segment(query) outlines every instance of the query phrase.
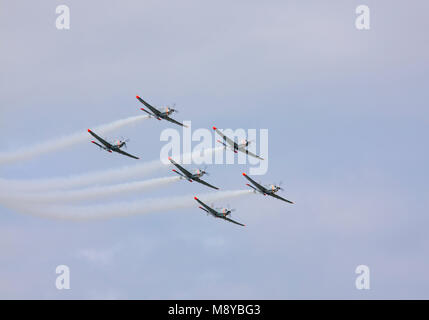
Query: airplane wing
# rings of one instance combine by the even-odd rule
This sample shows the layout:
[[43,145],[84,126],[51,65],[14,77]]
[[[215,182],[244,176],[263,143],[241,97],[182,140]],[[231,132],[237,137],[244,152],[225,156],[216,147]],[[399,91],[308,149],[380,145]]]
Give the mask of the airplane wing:
[[261,160],[265,160],[263,158],[258,155],[255,154],[251,152],[245,147],[239,147],[238,150],[247,154],[250,156],[257,158]]
[[269,195],[275,198],[282,200],[291,204],[294,204],[294,202],[288,200],[283,198],[278,195],[274,193],[270,193]]
[[137,157],[123,151],[119,149],[120,150],[113,150],[113,151],[126,156],[139,160],[140,158]]
[[110,149],[113,147],[111,144],[102,138],[100,137],[89,129],[88,128],[88,132],[101,143],[107,148]]
[[[152,106],[138,96],[135,97],[144,105],[152,111],[152,112],[155,116],[159,116],[161,113],[158,109]],[[142,109],[142,110],[147,112],[146,110]]]
[[184,127],[188,127],[187,126],[167,116],[165,116],[164,119],[171,122]]
[[216,211],[212,208],[207,205],[201,201],[196,197],[193,198],[202,206],[210,213],[216,216]]
[[170,157],[169,158],[170,162],[174,165],[182,172],[188,177],[186,178],[190,178],[192,175],[192,173],[187,170],[180,165],[176,162]]
[[212,128],[224,139],[222,140],[226,141],[230,146],[234,147],[235,143],[235,142],[223,134],[220,130],[215,127]]
[[243,172],[243,176],[247,179],[261,191],[264,192],[266,192],[266,188],[261,185],[254,180],[252,179],[244,173]]
[[219,190],[219,188],[212,185],[206,182],[205,181],[198,178],[193,178],[193,180],[207,186],[217,190]]
[[245,226],[245,225],[231,219],[226,217],[223,217],[223,219],[230,222],[241,226]]

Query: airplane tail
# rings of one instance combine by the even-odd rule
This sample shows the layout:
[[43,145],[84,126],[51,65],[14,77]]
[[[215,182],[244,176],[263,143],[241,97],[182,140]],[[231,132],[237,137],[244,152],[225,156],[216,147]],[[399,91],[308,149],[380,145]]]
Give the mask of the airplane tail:
[[222,144],[226,150],[227,146],[228,147],[226,143],[225,142],[221,140],[217,140],[217,142]]
[[139,109],[147,113],[149,116],[150,117],[152,118],[153,116],[151,113],[143,108],[141,108]]
[[101,149],[105,150],[109,152],[112,152],[105,147],[94,141],[91,141],[92,143],[96,145]]
[[186,177],[182,174],[176,170],[174,169],[171,170],[180,176],[180,179],[187,179],[187,177]]
[[210,212],[206,209],[200,206],[199,207],[200,209],[208,213]]
[[247,184],[245,185],[253,189],[253,193],[254,191],[256,193],[258,190],[253,186],[249,184]]
[[217,142],[218,142],[224,146],[224,149],[229,149],[235,153],[238,153],[237,149],[236,149],[233,147],[227,144],[223,141],[221,140],[217,140]]

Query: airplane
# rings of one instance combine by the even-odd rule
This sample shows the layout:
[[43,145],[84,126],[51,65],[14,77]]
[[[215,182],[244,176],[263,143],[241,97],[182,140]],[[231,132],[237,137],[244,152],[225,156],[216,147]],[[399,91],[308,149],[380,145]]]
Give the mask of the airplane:
[[251,152],[247,149],[248,145],[252,142],[245,139],[242,140],[240,144],[224,135],[220,130],[213,126],[213,130],[214,130],[222,137],[223,141],[219,140],[217,140],[219,143],[223,144],[225,148],[229,148],[232,150],[237,154],[239,150],[240,151],[258,159],[263,160],[264,160],[262,157]]
[[88,128],[88,132],[100,142],[102,144],[100,144],[95,141],[91,141],[92,143],[105,150],[111,153],[114,152],[133,158],[138,160],[139,158],[130,154],[126,153],[120,149],[125,146],[127,141],[123,141],[119,140],[112,144],[103,139],[89,129]]
[[193,198],[200,204],[199,208],[205,211],[209,214],[216,218],[220,218],[233,223],[241,226],[245,226],[245,225],[231,219],[226,216],[230,216],[233,209],[221,208],[218,212],[215,208],[210,207],[201,201],[196,197]]
[[174,161],[170,156],[168,160],[182,172],[180,172],[174,169],[172,171],[176,173],[181,176],[182,179],[185,179],[191,182],[195,181],[212,188],[217,190],[220,188],[215,187],[204,181],[199,178],[208,173],[205,170],[197,169],[195,173],[192,173],[187,170]]
[[244,173],[243,172],[243,176],[250,181],[253,185],[247,184],[245,184],[255,190],[254,191],[254,192],[258,192],[264,195],[264,196],[268,195],[278,199],[282,200],[291,204],[295,204],[293,202],[288,200],[281,197],[276,194],[279,190],[284,190],[280,187],[281,186],[271,185],[267,188],[258,183],[252,179]]
[[186,127],[188,127],[187,126],[171,118],[170,115],[175,112],[179,111],[175,109],[167,106],[164,111],[159,110],[159,109],[152,106],[138,96],[136,96],[137,99],[151,111],[149,111],[143,108],[139,108],[143,111],[147,113],[152,117],[154,117],[159,120],[163,119],[181,126]]

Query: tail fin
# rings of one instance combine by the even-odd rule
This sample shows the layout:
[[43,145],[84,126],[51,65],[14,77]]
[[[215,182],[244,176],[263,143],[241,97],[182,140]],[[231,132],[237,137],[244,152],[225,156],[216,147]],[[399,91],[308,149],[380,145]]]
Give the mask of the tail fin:
[[208,213],[209,211],[206,209],[200,206],[199,207],[200,209]]
[[172,171],[179,175],[181,179],[187,179],[187,177],[186,177],[182,174],[176,170],[174,169],[172,169]]
[[252,188],[254,192],[257,192],[257,189],[253,186],[249,184],[247,184],[245,185]]

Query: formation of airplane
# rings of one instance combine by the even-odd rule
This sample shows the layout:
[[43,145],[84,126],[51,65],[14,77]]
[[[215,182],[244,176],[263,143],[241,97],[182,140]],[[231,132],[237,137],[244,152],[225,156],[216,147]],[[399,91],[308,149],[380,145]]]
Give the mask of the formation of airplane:
[[[193,172],[189,171],[169,157],[169,161],[179,170],[173,169],[173,172],[179,175],[181,179],[187,180],[191,182],[194,181],[211,188],[218,190],[219,188],[212,185],[201,179],[203,176],[208,174],[205,169],[197,169]],[[88,132],[98,141],[90,141],[94,144],[110,153],[114,152],[136,159],[140,158],[123,151],[121,148],[126,147],[127,140],[118,140],[112,143],[102,138],[88,128]],[[236,153],[241,152],[253,157],[264,160],[261,156],[253,153],[248,150],[248,146],[252,142],[245,139],[239,143],[226,136],[217,128],[213,126],[213,130],[223,138],[217,141]],[[169,116],[178,110],[171,107],[166,107],[162,110],[152,106],[138,96],[135,97],[150,110],[140,109],[158,120],[165,120],[181,126],[187,127]],[[251,183],[245,184],[252,188],[254,192],[273,197],[291,204],[294,202],[281,197],[275,193],[283,189],[279,186],[275,185],[264,186],[251,178],[245,173],[242,175]],[[224,220],[241,226],[245,225],[231,219],[231,213],[234,209],[222,208],[214,208],[204,203],[195,196],[194,199],[200,204],[199,208],[216,218],[219,218]]]
[[170,117],[171,114],[175,112],[177,113],[178,111],[172,107],[168,107],[168,106],[164,108],[164,111],[160,110],[157,108],[152,106],[148,103],[138,96],[136,96],[137,99],[151,111],[149,111],[143,108],[141,108],[141,110],[147,113],[151,116],[159,120],[163,119],[181,126],[187,127],[187,126],[177,121]]
[[108,142],[93,132],[89,129],[88,128],[88,132],[96,139],[101,143],[97,143],[96,141],[91,141],[92,143],[105,150],[111,153],[114,152],[133,158],[138,160],[139,158],[135,156],[121,150],[122,147],[126,147],[126,142],[128,141],[123,141],[119,140],[114,143],[113,144]]
[[232,150],[236,153],[239,151],[251,156],[257,158],[261,160],[265,160],[262,157],[251,152],[247,148],[251,142],[246,139],[245,139],[240,143],[237,142],[229,138],[225,135],[218,129],[215,127],[213,127],[213,131],[214,130],[221,136],[223,140],[216,140],[220,143],[226,148],[230,148]]
[[245,184],[250,187],[256,192],[260,193],[264,195],[268,195],[275,198],[282,200],[291,204],[293,204],[293,202],[283,198],[275,193],[282,189],[280,186],[272,185],[265,187],[251,178],[245,173],[243,173],[243,176],[251,182],[251,184]]
[[245,225],[231,219],[226,216],[230,216],[233,209],[224,208],[216,209],[213,208],[207,205],[195,196],[194,199],[200,204],[199,208],[212,215],[213,217],[223,219],[227,221],[241,226],[245,226]]
[[218,190],[219,188],[212,185],[202,180],[201,177],[206,174],[207,176],[207,171],[200,169],[196,169],[195,173],[192,173],[184,168],[176,162],[170,157],[169,156],[169,161],[180,170],[180,172],[174,169],[173,168],[173,172],[174,172],[181,176],[182,179],[185,179],[191,182],[194,181],[198,182],[211,188]]

